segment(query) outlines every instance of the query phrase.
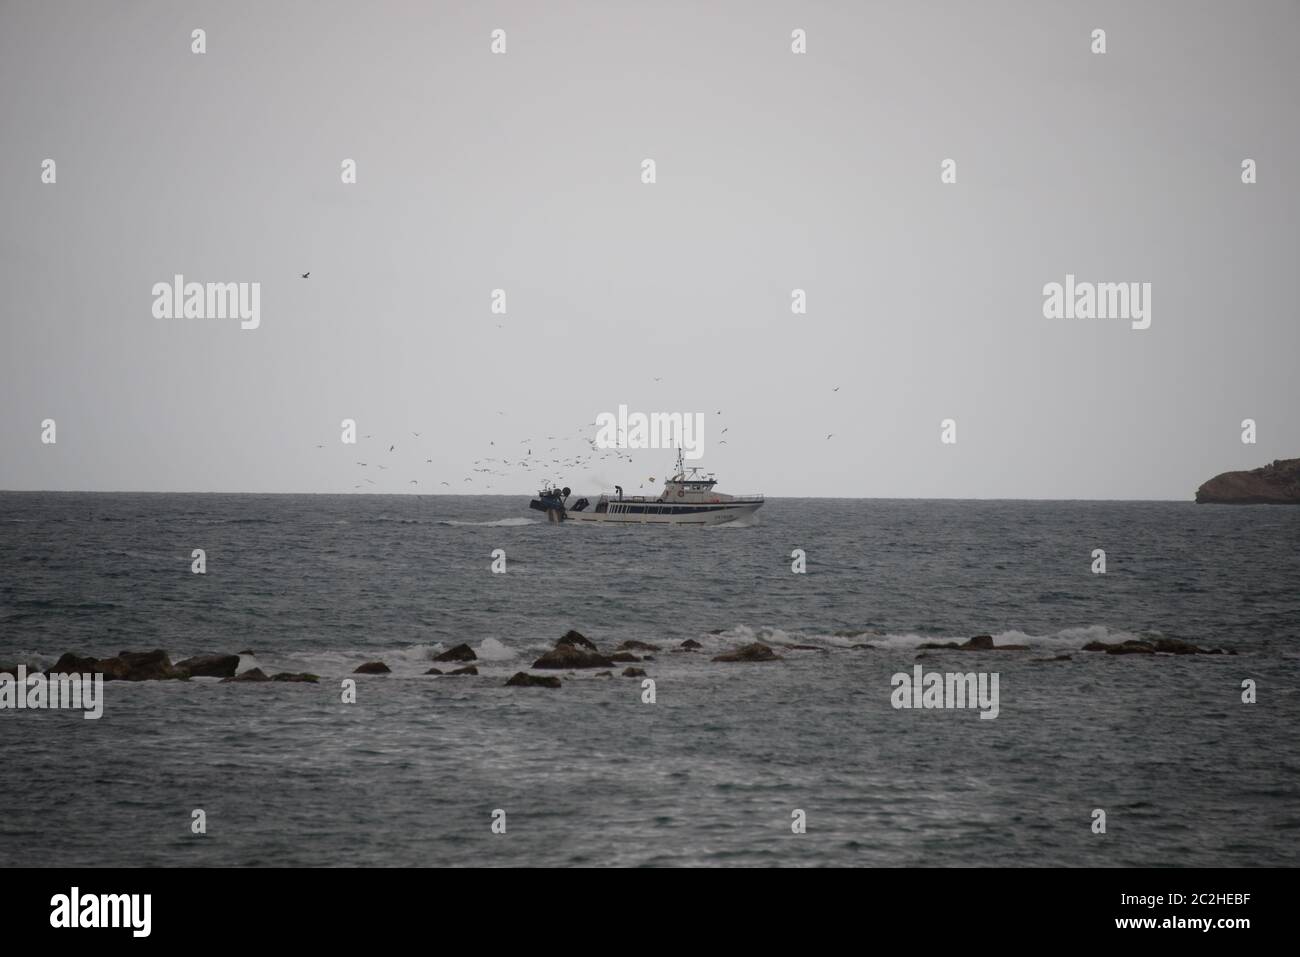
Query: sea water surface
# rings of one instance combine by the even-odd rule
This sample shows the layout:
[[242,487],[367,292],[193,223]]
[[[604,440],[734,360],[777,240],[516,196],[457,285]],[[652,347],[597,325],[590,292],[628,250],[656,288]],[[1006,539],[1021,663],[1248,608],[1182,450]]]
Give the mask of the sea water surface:
[[[1278,865],[1296,865],[1300,822],[1300,509],[1159,503],[1009,502],[770,499],[752,524],[708,528],[553,526],[512,497],[0,493],[0,663],[48,667],[65,651],[100,657],[161,646],[176,660],[195,653],[247,651],[239,667],[315,672],[319,684],[220,684],[216,679],[106,684],[102,719],[55,711],[0,711],[0,865]],[[573,672],[558,690],[503,687],[572,627],[608,649],[629,638],[661,646],[642,666],[656,684],[650,704],[638,679]],[[974,710],[895,710],[890,677],[919,664],[930,670],[999,673],[999,716],[987,721]],[[1117,655],[1081,651],[1083,644],[1162,634],[1237,653],[1211,656]],[[477,651],[479,677],[425,677],[434,654],[465,641]],[[918,653],[918,644],[983,634],[1029,651]],[[775,647],[782,662],[713,664],[713,654],[757,639]],[[341,684],[359,663],[383,659],[393,674],[357,677],[357,703],[342,703]],[[206,550],[207,574],[191,573],[193,549]],[[791,573],[794,549],[806,553],[807,574]],[[207,834],[191,833],[194,810],[205,811]],[[505,550],[506,573],[492,573],[493,550]],[[1257,703],[1242,703],[1244,680],[1256,682]],[[1106,550],[1106,573],[1092,573],[1096,548]],[[1106,833],[1093,832],[1095,809],[1106,812]],[[806,834],[791,831],[796,810],[806,815]],[[492,831],[496,810],[505,811],[505,834]],[[672,651],[689,637],[702,651]]]

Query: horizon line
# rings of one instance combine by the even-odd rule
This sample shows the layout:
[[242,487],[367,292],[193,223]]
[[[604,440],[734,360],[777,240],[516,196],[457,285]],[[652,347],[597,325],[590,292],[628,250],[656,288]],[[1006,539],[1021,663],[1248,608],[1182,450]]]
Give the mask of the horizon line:
[[[105,490],[72,489],[62,490],[35,489],[0,489],[0,494],[107,495],[215,495],[238,496],[290,496],[313,495],[346,496],[479,497],[524,498],[533,493],[491,493],[483,492],[467,493],[395,491],[385,492],[349,490],[343,491],[210,491],[142,490],[123,489]],[[765,495],[767,500],[796,499],[860,501],[932,501],[963,502],[1111,502],[1176,503],[1197,504],[1194,498],[1068,498],[1036,497],[933,497],[911,496],[789,495]]]

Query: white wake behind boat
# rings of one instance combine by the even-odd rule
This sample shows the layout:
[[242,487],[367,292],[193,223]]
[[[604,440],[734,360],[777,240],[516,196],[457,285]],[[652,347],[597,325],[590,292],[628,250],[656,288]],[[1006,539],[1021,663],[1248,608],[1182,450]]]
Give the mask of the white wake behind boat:
[[679,449],[676,475],[665,480],[663,491],[657,497],[624,495],[618,485],[614,494],[601,494],[594,503],[581,496],[569,505],[570,489],[546,486],[530,504],[530,508],[546,512],[550,522],[603,522],[629,524],[672,524],[717,525],[752,516],[764,503],[763,495],[734,496],[714,491],[717,479],[711,474],[702,474],[698,468],[686,469]]

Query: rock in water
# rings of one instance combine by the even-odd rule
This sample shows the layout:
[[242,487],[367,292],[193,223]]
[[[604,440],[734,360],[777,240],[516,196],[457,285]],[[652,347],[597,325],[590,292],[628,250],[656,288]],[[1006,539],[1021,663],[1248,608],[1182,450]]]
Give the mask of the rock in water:
[[1208,652],[1193,644],[1179,639],[1167,638],[1157,638],[1154,643],[1155,651],[1159,653],[1184,654],[1203,654]]
[[69,653],[63,654],[46,674],[71,673],[102,673],[105,681],[116,680],[138,681],[149,680],[188,680],[189,672],[174,667],[165,651],[157,649],[149,652],[137,652],[123,651],[113,658],[100,659],[79,656]]
[[48,670],[47,674],[93,673],[98,670],[98,658],[78,656],[72,653],[64,653],[52,667]]
[[558,644],[556,648],[546,653],[533,663],[532,667],[542,669],[597,668],[608,668],[613,666],[611,659],[595,651],[591,651],[573,644]]
[[462,643],[434,657],[433,660],[439,662],[473,661],[477,659],[477,655],[468,644]]
[[692,639],[687,639],[680,643],[680,647],[689,650],[694,650],[702,647],[701,643]]
[[552,676],[537,676],[524,672],[518,672],[509,679],[506,684],[507,687],[534,687],[561,688],[561,682],[559,678]]
[[717,656],[711,660],[715,662],[750,662],[782,660],[772,649],[764,644],[756,642]]
[[652,644],[636,640],[626,640],[616,647],[615,651],[660,651],[659,646]]
[[191,677],[215,677],[220,678],[233,677],[237,671],[240,655],[231,655],[211,654],[188,658],[176,663],[175,670],[187,672]]
[[354,674],[387,674],[392,671],[386,664],[381,661],[366,662],[355,669]]
[[445,673],[443,671],[437,668],[430,668],[423,674],[428,675],[442,675]]
[[995,645],[991,635],[977,635],[960,644],[954,641],[943,643],[922,643],[917,648],[923,650],[974,650],[978,651],[997,650],[1028,650],[1028,645],[1015,644]]
[[1140,640],[1132,639],[1119,643],[1108,643],[1097,641],[1087,643],[1082,650],[1087,651],[1101,651],[1113,655],[1136,654],[1154,654],[1158,653],[1179,655],[1198,654],[1235,654],[1235,652],[1226,652],[1222,649],[1205,649],[1180,639],[1162,637],[1151,640]]
[[646,672],[642,669],[638,668],[628,667],[622,673],[622,677],[639,678],[646,677]]
[[477,676],[479,673],[476,666],[468,666],[450,671],[447,676]]
[[318,682],[319,678],[317,675],[306,673],[286,673],[273,674],[270,680],[277,682],[312,683]]
[[599,652],[598,647],[591,641],[575,630],[570,630],[557,641],[557,648],[562,645],[581,647],[593,652]]
[[115,658],[101,660],[98,664],[98,668],[105,673],[105,680],[113,679],[131,681],[181,679],[188,679],[188,674],[174,669],[166,652],[160,649],[147,652],[122,652]]
[[221,683],[242,682],[263,682],[271,680],[260,668],[254,668],[235,676],[227,677],[222,679]]
[[620,651],[609,655],[610,660],[619,663],[637,662],[641,659],[627,651]]
[[1195,498],[1197,503],[1225,504],[1300,504],[1300,458],[1285,460],[1276,460],[1270,464],[1253,470],[1225,472],[1207,481],[1198,488]]

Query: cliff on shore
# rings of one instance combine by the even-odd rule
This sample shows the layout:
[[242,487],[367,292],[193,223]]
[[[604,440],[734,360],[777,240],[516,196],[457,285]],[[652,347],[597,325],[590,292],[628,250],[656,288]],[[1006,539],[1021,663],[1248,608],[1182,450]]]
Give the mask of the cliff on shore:
[[1285,460],[1276,460],[1270,464],[1253,470],[1225,472],[1207,481],[1198,488],[1195,499],[1197,503],[1226,504],[1300,504],[1300,458]]

